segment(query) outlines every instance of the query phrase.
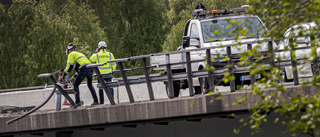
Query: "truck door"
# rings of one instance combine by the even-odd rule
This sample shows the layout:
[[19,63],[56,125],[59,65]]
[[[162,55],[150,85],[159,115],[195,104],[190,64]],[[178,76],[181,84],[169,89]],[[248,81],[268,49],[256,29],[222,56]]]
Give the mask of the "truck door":
[[[200,43],[199,30],[197,24],[195,22],[191,22],[189,35],[190,37],[190,45],[189,49],[201,48],[200,47]],[[197,57],[197,51],[192,52],[190,53],[191,57],[191,60],[195,60]],[[193,71],[197,70],[197,66],[199,65],[195,65],[194,62],[191,66]]]
[[[201,39],[202,41],[202,35],[200,30],[201,30],[199,22],[195,21],[192,21],[190,27],[188,34],[190,37],[190,47],[186,48],[189,49],[194,49],[201,48],[202,46]],[[202,51],[195,51],[191,52],[191,60],[195,60],[202,59],[205,57],[205,50],[200,50]],[[192,66],[192,71],[197,71],[200,64],[202,64],[204,65],[204,62],[199,63],[192,63],[191,68]]]
[[193,47],[198,47],[199,49],[200,45],[199,32],[198,27],[196,23],[192,23],[190,26],[190,34],[189,32],[190,38],[190,46]]

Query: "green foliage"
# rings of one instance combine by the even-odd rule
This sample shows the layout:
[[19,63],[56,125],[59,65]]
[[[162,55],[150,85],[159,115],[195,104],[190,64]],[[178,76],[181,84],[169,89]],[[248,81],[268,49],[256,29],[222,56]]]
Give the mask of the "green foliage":
[[[88,1],[88,3],[95,11],[96,15],[98,15],[101,20],[101,25],[104,29],[109,40],[108,45],[108,49],[114,54],[116,58],[123,58],[153,53],[157,53],[162,51],[161,45],[164,41],[165,35],[168,30],[164,24],[166,24],[166,18],[163,16],[165,12],[167,1],[145,0],[133,1],[128,0],[124,1]],[[141,61],[131,61],[125,63],[125,67],[141,66]],[[141,72],[137,72],[141,74]]]
[[285,30],[294,25],[303,22],[307,22],[314,21],[319,22],[319,16],[320,18],[319,11],[319,1],[309,0],[295,1],[297,0],[281,0],[283,1],[271,0],[266,1],[260,0],[248,0],[248,2],[252,7],[253,8],[251,12],[257,14],[264,22],[266,26],[270,31],[268,31],[270,36],[275,37],[282,37],[283,34]]
[[1,18],[3,18],[1,28],[1,53],[1,73],[3,74],[1,78],[1,88],[25,87],[27,86],[42,85],[45,81],[42,79],[37,78],[37,75],[43,73],[52,72],[65,67],[66,61],[65,49],[68,43],[72,42],[78,45],[77,51],[78,50],[88,56],[90,56],[94,51],[98,42],[102,40],[108,40],[105,36],[105,32],[100,28],[98,19],[90,8],[84,3],[77,4],[71,0],[55,1],[41,1],[36,4],[34,1],[14,0],[7,13],[3,10],[1,10]]
[[[240,55],[242,60],[239,64],[249,66],[250,74],[263,74],[266,79],[259,80],[255,85],[251,85],[252,94],[261,98],[261,100],[257,101],[250,111],[252,113],[251,116],[240,121],[244,125],[237,129],[235,129],[235,133],[239,133],[239,129],[244,126],[248,126],[253,130],[252,134],[258,133],[263,131],[262,123],[268,121],[267,115],[271,112],[280,114],[281,117],[277,117],[274,121],[276,123],[281,123],[287,126],[287,132],[294,136],[302,135],[305,136],[317,136],[320,132],[319,128],[320,124],[319,105],[319,93],[315,93],[314,95],[299,93],[292,91],[288,91],[283,84],[278,82],[284,80],[280,77],[281,71],[281,67],[269,66],[252,62],[251,63],[250,58],[262,59],[262,55],[258,50],[254,49],[243,53]],[[248,3],[252,6],[249,12],[258,15],[263,21],[268,29],[264,37],[268,37],[272,39],[282,40],[284,32],[290,27],[297,24],[312,21],[319,22],[319,11],[317,10],[320,6],[319,1],[306,0],[302,1],[286,0],[281,1],[271,0],[267,1],[255,0],[249,0]],[[312,78],[312,82],[304,81],[300,81],[300,87],[309,86],[320,87],[315,83],[319,80],[319,75],[314,74]],[[319,33],[319,28],[315,26],[314,30],[310,30],[311,33],[300,32],[298,36],[303,37],[315,36],[318,31]],[[293,51],[298,45],[291,42],[287,47],[283,48],[289,53],[291,52],[293,56],[293,60],[297,60]],[[316,56],[312,55],[302,57],[306,60],[302,65],[310,64]],[[318,46],[319,39],[310,42],[312,45],[312,54],[315,53]],[[236,100],[238,101],[233,104],[238,105],[244,102],[247,98],[243,97]],[[297,40],[294,36],[290,36],[293,42]],[[270,57],[275,54],[273,53],[267,55]],[[270,71],[264,71],[267,67]],[[278,60],[283,60],[283,58],[278,58]],[[271,88],[273,90],[264,90]]]
[[28,86],[27,82],[28,78],[25,74],[28,69],[23,59],[23,55],[24,55],[28,45],[30,43],[30,39],[28,35],[28,29],[31,25],[31,22],[33,19],[34,14],[33,7],[35,3],[31,0],[13,0],[14,3],[6,13],[3,6],[1,6],[0,16],[1,20],[0,39],[1,51],[1,55],[0,69],[1,77],[0,88],[5,88],[20,87]]

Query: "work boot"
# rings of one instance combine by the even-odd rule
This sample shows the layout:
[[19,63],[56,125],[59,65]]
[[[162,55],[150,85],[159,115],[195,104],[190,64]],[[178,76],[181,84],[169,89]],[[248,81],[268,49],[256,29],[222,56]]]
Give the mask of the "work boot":
[[76,107],[77,105],[78,107],[83,105],[80,103],[76,103]]
[[99,105],[99,103],[98,102],[94,102],[90,105],[92,106],[95,105]]
[[81,106],[85,103],[82,101],[78,102],[80,103],[76,103],[77,106]]
[[76,104],[75,106],[70,106],[70,108],[76,109],[77,108]]

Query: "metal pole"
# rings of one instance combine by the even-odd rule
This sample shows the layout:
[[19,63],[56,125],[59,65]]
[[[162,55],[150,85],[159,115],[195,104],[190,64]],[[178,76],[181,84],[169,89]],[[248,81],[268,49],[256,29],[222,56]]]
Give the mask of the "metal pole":
[[99,67],[95,67],[93,68],[96,74],[98,79],[99,79],[101,86],[104,90],[109,100],[111,105],[115,105],[114,99],[113,98],[110,92],[109,93],[109,88],[102,77],[100,72],[98,68]]
[[[251,84],[254,85],[255,81],[255,75],[250,75]],[[247,47],[247,51],[252,50],[252,44],[248,44]],[[253,57],[251,56],[249,56],[249,59],[252,64],[253,62]]]
[[193,85],[192,70],[191,65],[190,52],[186,52],[186,61],[187,71],[188,79],[189,93],[190,96],[194,96]]
[[272,41],[268,41],[268,50],[270,54],[269,58],[269,62],[271,66],[275,66],[274,56],[273,49],[273,42]]
[[174,97],[173,92],[174,92],[173,89],[173,85],[172,74],[170,62],[170,58],[169,54],[166,54],[165,56],[166,62],[167,78],[168,81],[167,82],[168,85],[167,85],[169,93],[169,95],[168,93],[169,98],[173,98]]
[[213,77],[213,74],[211,68],[211,54],[210,49],[207,49],[206,51],[207,61],[207,65],[209,69],[208,72],[208,80],[209,88],[209,92],[214,90],[215,88]]
[[149,70],[148,72],[146,58],[142,58],[143,69],[145,74],[146,82],[148,89],[150,100],[154,100],[154,96],[152,87],[150,79]]
[[[228,68],[229,73],[231,78],[234,77],[233,68],[233,66],[231,54],[231,48],[229,45],[227,48],[227,54],[229,58],[228,63],[229,67]],[[230,88],[231,92],[235,92],[235,88],[236,90],[235,85],[235,81],[231,79],[230,78],[229,84],[230,82]]]
[[56,94],[56,109],[54,110],[58,111],[61,110],[61,94]]
[[289,42],[291,48],[290,52],[291,58],[292,69],[293,71],[294,85],[299,85],[298,73],[297,68],[297,63],[295,54],[295,50],[293,46],[293,39],[291,38],[290,37]]
[[119,68],[122,75],[123,80],[127,91],[130,102],[131,103],[135,102],[134,101],[133,95],[128,81],[126,74],[123,67],[123,63],[122,62],[118,62]]
[[[313,44],[310,46],[312,47],[312,51],[316,51],[312,53],[315,57],[313,61],[313,67],[314,73],[315,75],[319,75],[319,68],[318,63],[317,50],[317,46],[314,45],[314,43],[310,43]],[[311,42],[315,40],[314,36],[309,37],[312,39],[310,39],[311,41],[309,42]]]

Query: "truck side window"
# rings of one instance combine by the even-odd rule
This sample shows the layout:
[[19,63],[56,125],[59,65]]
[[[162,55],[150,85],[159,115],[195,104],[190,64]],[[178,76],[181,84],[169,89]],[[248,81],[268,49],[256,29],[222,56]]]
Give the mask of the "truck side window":
[[199,33],[198,28],[196,24],[191,24],[190,35],[191,39],[190,37],[190,46],[199,46]]
[[303,35],[299,37],[298,37],[301,32],[302,34],[306,35],[310,34],[310,30],[309,32],[308,28],[301,26],[296,28],[295,29],[293,32],[295,37],[296,35],[296,42],[301,44],[306,43],[310,41],[310,37],[306,36],[303,36]]

